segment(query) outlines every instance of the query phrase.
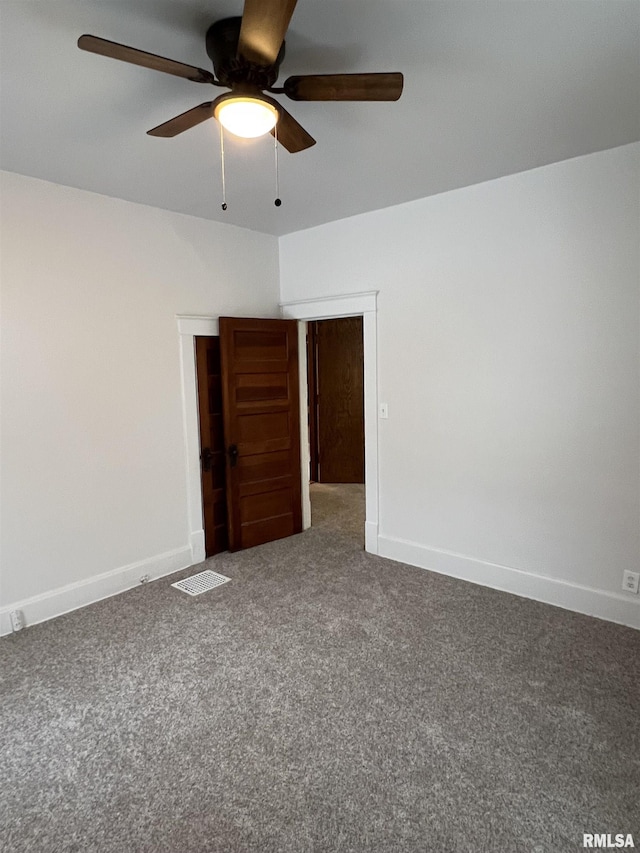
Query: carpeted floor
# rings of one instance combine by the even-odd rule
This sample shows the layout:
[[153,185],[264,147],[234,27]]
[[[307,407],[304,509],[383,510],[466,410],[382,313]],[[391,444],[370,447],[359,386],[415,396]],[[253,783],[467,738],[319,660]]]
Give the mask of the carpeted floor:
[[354,542],[364,548],[365,504],[365,488],[363,484],[337,484],[311,483],[310,492],[312,504],[312,527],[316,530],[321,530],[329,532],[338,532],[348,537]]
[[[315,527],[303,534],[242,553],[220,555],[207,563],[234,580],[194,600],[170,587],[170,582],[194,572],[193,568],[0,641],[1,704],[0,713],[0,848],[8,853],[293,853],[556,853],[582,850],[582,832],[631,832],[640,846],[640,632],[395,563],[364,553],[356,518],[363,501],[358,491],[325,486],[313,495]],[[332,494],[347,521],[341,530],[329,521]]]

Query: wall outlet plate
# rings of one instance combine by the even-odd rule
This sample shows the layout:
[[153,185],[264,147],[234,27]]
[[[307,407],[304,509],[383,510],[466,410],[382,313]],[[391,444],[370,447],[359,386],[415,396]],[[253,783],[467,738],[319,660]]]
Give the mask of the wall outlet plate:
[[25,627],[24,618],[22,611],[18,610],[10,611],[10,619],[11,625],[13,632],[19,631]]
[[627,570],[623,572],[623,578],[622,587],[623,591],[637,594],[639,592],[640,580],[640,573]]

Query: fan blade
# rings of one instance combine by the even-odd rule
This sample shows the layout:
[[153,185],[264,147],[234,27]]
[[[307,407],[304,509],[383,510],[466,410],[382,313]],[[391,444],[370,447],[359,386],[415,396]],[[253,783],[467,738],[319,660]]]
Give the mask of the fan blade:
[[360,74],[312,75],[291,76],[284,83],[285,94],[291,99],[301,101],[394,101],[399,99],[403,88],[403,75],[399,73],[366,73]]
[[109,57],[170,74],[201,83],[216,83],[215,78],[209,71],[182,63],[97,37],[85,34],[78,39],[78,47],[83,50]]
[[299,152],[316,144],[316,140],[278,103],[279,118],[277,125],[271,132],[284,147],[291,153]]
[[212,117],[213,115],[213,102],[206,102],[183,113],[148,131],[148,135],[159,137],[173,137]]
[[259,65],[266,66],[273,64],[276,60],[283,42],[292,15],[296,5],[297,0],[245,0],[238,46],[238,54],[246,59]]

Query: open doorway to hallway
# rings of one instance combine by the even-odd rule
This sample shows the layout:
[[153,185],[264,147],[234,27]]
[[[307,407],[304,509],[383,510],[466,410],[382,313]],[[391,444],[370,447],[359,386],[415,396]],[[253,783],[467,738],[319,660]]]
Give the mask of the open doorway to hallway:
[[307,359],[310,472],[311,525],[345,534],[355,539],[364,548],[365,502],[365,453],[363,317],[357,316],[313,321],[307,325]]

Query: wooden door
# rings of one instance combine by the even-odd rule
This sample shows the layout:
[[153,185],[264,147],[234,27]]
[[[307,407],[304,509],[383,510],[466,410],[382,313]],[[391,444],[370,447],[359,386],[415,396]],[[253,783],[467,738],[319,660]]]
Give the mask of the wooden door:
[[313,336],[315,340],[315,407],[317,446],[317,480],[323,483],[364,483],[364,361],[362,316],[318,321],[314,325]]
[[308,417],[310,464],[310,482],[320,482],[319,467],[318,415],[317,370],[317,321],[307,322],[307,363]]
[[224,432],[227,450],[226,476],[229,546],[232,551],[250,547],[297,533],[302,530],[298,364],[298,333],[296,321],[247,319],[220,317],[220,330]]
[[201,457],[201,474],[203,505],[203,517],[205,537],[205,551],[207,558],[228,549],[225,480],[225,447],[223,430],[220,355],[220,342],[218,337],[195,337]]

